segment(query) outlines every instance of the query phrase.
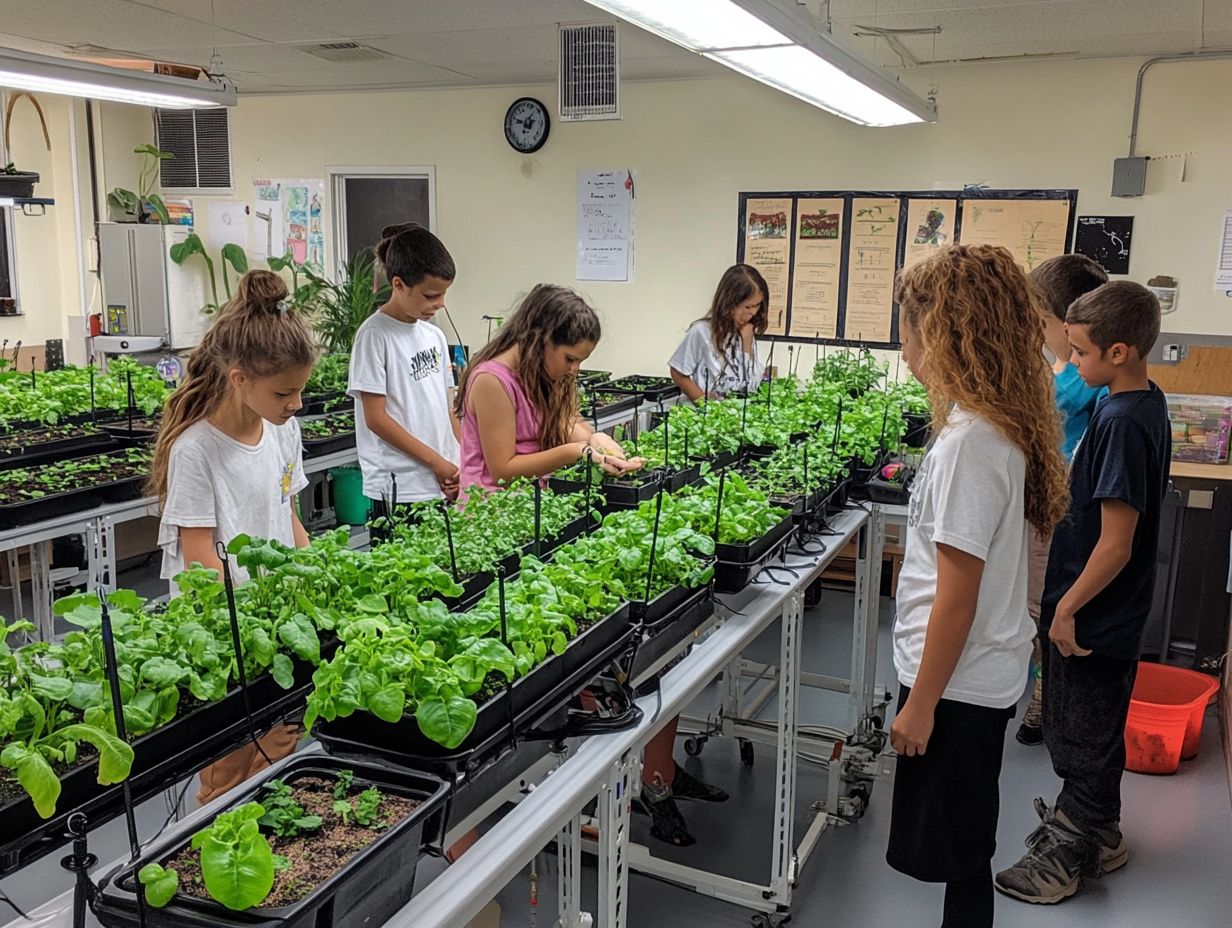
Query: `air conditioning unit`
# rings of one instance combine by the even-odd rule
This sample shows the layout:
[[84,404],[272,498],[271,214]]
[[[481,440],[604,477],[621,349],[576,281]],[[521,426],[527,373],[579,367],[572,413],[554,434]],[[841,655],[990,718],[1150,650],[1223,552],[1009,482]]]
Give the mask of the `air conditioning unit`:
[[619,89],[619,35],[616,23],[563,25],[559,27],[558,96],[560,121],[620,120]]

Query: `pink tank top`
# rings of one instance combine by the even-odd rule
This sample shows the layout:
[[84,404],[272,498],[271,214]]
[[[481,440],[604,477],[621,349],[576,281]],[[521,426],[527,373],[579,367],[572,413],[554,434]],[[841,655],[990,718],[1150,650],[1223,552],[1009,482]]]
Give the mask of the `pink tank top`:
[[[517,454],[532,454],[542,450],[540,439],[541,417],[527,396],[514,371],[499,361],[490,360],[478,364],[472,369],[467,385],[474,383],[474,377],[481,373],[491,374],[500,382],[514,407],[515,429],[515,450]],[[477,421],[473,411],[464,403],[460,460],[460,476],[461,498],[465,500],[467,488],[477,485],[490,489],[500,489],[488,470],[480,441]]]

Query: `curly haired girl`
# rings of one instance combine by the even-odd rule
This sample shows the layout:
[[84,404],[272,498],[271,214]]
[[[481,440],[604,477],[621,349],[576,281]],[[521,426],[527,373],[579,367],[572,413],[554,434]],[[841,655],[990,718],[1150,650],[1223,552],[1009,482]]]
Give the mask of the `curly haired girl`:
[[1042,352],[1043,334],[1033,289],[1009,252],[993,245],[953,246],[903,272],[897,286],[904,360],[927,388],[934,408],[934,435],[912,489],[894,632],[894,661],[901,685],[890,741],[899,754],[887,861],[896,869],[923,881],[946,883],[943,926],[992,926],[993,920],[992,862],[999,806],[998,784],[1006,726],[1024,689],[1035,630],[1027,612],[1027,556],[1030,531],[1046,536],[1066,514],[1067,486],[1059,417],[1051,400],[1051,376]]

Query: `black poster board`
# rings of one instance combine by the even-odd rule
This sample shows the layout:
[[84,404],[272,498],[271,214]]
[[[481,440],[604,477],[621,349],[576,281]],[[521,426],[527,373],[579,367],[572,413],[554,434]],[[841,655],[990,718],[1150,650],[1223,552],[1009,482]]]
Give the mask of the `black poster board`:
[[1109,274],[1124,275],[1129,273],[1130,251],[1134,217],[1130,216],[1079,216],[1077,222],[1074,250],[1078,253],[1092,258]]
[[[973,188],[955,191],[785,191],[740,193],[736,261],[759,264],[745,256],[749,241],[757,242],[757,254],[766,259],[766,243],[758,238],[758,229],[746,229],[749,208],[772,200],[774,213],[787,213],[790,227],[772,266],[761,268],[771,288],[772,327],[764,338],[793,342],[899,348],[898,307],[892,300],[892,279],[907,262],[945,244],[981,241],[1005,245],[1027,271],[1050,255],[1072,251],[1078,191],[1074,189],[1020,189],[993,190]],[[842,246],[817,263],[819,279],[810,279],[808,263],[797,260],[803,248],[818,248],[818,214],[827,219],[841,211],[841,232],[834,242]],[[852,328],[853,322],[861,327],[859,337]],[[889,201],[898,203],[896,215]]]

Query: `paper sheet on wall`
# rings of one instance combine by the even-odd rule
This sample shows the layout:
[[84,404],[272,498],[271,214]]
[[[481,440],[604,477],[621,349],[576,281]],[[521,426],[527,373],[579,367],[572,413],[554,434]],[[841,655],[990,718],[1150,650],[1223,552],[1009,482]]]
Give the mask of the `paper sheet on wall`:
[[892,333],[893,297],[900,211],[899,199],[855,198],[852,202],[851,238],[848,259],[848,279],[843,338],[860,342],[890,342]]
[[770,199],[749,199],[746,204],[744,253],[744,262],[757,268],[765,279],[769,290],[768,325],[766,335],[785,335],[787,326],[787,286],[790,263],[790,248],[789,227],[791,223],[792,200],[787,198]]
[[579,171],[577,175],[576,278],[582,280],[629,282],[632,276],[634,252],[633,221],[633,205],[635,193],[634,174],[630,169]]
[[839,287],[842,259],[842,228],[844,200],[836,199],[801,199],[797,201],[796,235],[790,322],[790,335],[815,338],[835,338],[837,334]]
[[1232,210],[1226,210],[1224,216],[1221,230],[1219,255],[1215,283],[1215,289],[1222,293],[1229,293],[1232,289]]
[[968,199],[963,202],[961,241],[965,244],[994,244],[1006,247],[1028,273],[1046,259],[1065,253],[1070,207],[1068,200],[1030,200]]
[[209,200],[207,204],[207,218],[206,245],[208,253],[216,256],[226,244],[234,244],[240,246],[247,253],[249,249],[248,207],[245,203],[237,201],[219,201]]
[[953,243],[958,201],[950,199],[919,199],[913,198],[908,201],[907,216],[907,232],[903,266],[908,267]]
[[318,272],[323,270],[325,257],[323,227],[324,181],[316,179],[253,179],[255,205],[252,212],[255,230],[252,258],[263,261],[272,254],[278,257],[290,254],[297,264],[306,264]]

